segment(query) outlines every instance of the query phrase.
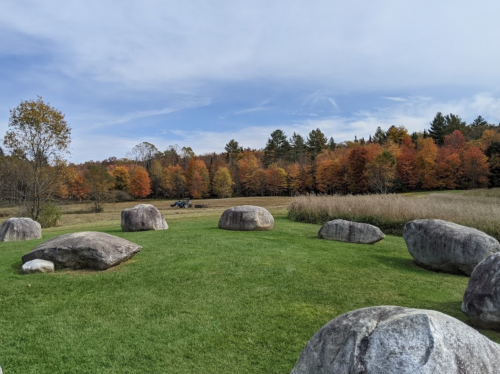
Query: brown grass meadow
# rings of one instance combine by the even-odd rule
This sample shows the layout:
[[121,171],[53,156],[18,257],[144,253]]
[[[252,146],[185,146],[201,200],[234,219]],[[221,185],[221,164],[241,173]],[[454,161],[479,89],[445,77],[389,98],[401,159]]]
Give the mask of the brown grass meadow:
[[411,220],[420,219],[441,219],[476,228],[500,240],[500,189],[457,191],[449,192],[404,194],[343,196],[314,195],[293,197],[289,209],[289,218],[297,221],[322,224],[333,219],[343,219],[368,223],[378,226],[385,232],[391,234],[401,235],[404,225]]
[[[203,199],[191,200],[193,204],[201,204],[207,207],[198,209],[193,207],[187,208],[169,207],[175,200],[148,200],[111,203],[104,204],[104,212],[100,213],[89,213],[90,207],[90,203],[82,203],[62,204],[58,205],[62,212],[62,217],[58,227],[45,229],[49,231],[53,230],[58,231],[62,228],[77,231],[98,226],[120,226],[121,218],[121,211],[141,203],[152,204],[157,207],[165,218],[167,222],[189,218],[213,216],[220,216],[224,210],[233,206],[242,205],[255,205],[263,207],[267,209],[272,213],[285,215],[291,198],[289,197],[244,197],[240,198],[212,199]],[[0,224],[8,218],[18,216],[19,208],[14,206],[0,208]]]

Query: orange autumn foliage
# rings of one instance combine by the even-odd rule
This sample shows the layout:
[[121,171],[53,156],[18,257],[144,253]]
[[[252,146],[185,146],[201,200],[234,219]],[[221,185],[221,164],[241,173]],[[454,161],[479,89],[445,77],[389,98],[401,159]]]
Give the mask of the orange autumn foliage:
[[418,140],[417,145],[417,164],[419,169],[419,173],[421,185],[422,189],[432,189],[438,187],[438,183],[436,173],[436,160],[438,149],[433,139],[429,137],[430,138],[422,138]]
[[461,160],[462,164],[461,168],[461,172],[463,176],[465,186],[469,188],[482,188],[488,186],[489,167],[486,156],[484,154],[477,146],[471,146],[461,153]]
[[186,173],[186,178],[189,194],[194,198],[199,198],[203,197],[207,195],[209,190],[209,174],[204,161],[198,158],[193,158],[189,161]]
[[134,172],[130,186],[130,193],[133,197],[138,198],[142,198],[146,197],[151,194],[151,182],[148,173],[142,167],[138,167]]
[[287,186],[286,173],[284,169],[280,167],[275,163],[273,163],[267,168],[266,172],[266,181],[267,187],[272,196],[280,195],[282,191],[286,189]]

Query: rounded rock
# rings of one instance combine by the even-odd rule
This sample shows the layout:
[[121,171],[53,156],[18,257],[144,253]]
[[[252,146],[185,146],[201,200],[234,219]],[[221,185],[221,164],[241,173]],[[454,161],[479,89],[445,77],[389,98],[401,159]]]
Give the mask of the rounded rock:
[[22,257],[23,263],[36,259],[40,259],[53,262],[57,268],[88,269],[104,270],[110,267],[115,266],[132,257],[143,248],[142,247],[125,239],[100,232],[79,232],[77,233],[67,234],[55,237],[41,244],[27,254]]
[[495,253],[478,264],[472,273],[464,295],[462,306],[462,310],[468,317],[473,325],[479,328],[485,329],[500,330],[500,253]]
[[274,226],[274,218],[267,209],[261,207],[249,205],[243,205],[230,208],[223,212],[219,220],[218,227],[221,229],[239,231],[263,231],[272,230]]
[[168,229],[168,225],[162,215],[157,208],[150,204],[139,204],[134,207],[123,210],[121,214],[121,227],[124,232],[126,232],[156,230],[164,230]]
[[24,274],[37,273],[53,273],[55,268],[54,263],[50,261],[36,259],[27,262],[22,265],[22,271]]
[[37,222],[29,218],[10,218],[0,225],[0,242],[15,241],[33,240],[42,238],[42,230],[41,225]]
[[500,243],[494,238],[476,229],[441,220],[427,219],[425,220],[415,220],[407,223],[404,228],[403,235],[406,245],[416,264],[427,269],[455,274],[464,274],[470,276],[473,270],[479,263],[492,254],[500,251]]
[[366,223],[360,223],[338,219],[326,222],[318,232],[318,238],[323,239],[352,243],[363,244],[373,244],[383,239],[385,236],[381,230],[377,227]]
[[397,373],[402,374],[458,374],[497,374],[500,363],[500,345],[493,342],[470,327],[454,318],[435,311],[405,308],[392,306],[381,306],[355,310],[342,315],[334,319],[321,328],[310,340],[300,355],[291,374],[346,374],[350,373],[381,374]]

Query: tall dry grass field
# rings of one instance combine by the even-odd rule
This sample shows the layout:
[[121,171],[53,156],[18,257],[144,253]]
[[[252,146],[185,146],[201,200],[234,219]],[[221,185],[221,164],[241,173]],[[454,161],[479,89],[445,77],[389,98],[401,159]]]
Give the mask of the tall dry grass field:
[[387,233],[402,235],[403,226],[411,220],[420,219],[441,219],[476,228],[500,239],[500,189],[492,189],[490,190],[476,190],[459,192],[401,195],[374,195],[340,196],[313,195],[293,197],[289,209],[289,218],[298,221],[322,224],[333,219],[343,219],[368,223],[378,226]]

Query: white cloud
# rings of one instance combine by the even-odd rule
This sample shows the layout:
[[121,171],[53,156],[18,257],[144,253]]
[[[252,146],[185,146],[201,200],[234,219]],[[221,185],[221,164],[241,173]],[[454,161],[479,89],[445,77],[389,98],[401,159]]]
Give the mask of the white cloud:
[[328,98],[328,100],[332,105],[335,109],[339,109],[339,107],[335,100],[331,98]]
[[178,105],[174,107],[169,107],[156,110],[139,111],[135,112],[127,113],[117,118],[111,119],[105,122],[105,125],[112,125],[123,124],[132,121],[136,119],[162,115],[184,110],[209,105],[211,100],[205,99],[204,100],[192,101],[188,101]]
[[[273,109],[267,127],[252,126],[217,132],[206,128],[201,117],[188,117],[195,124],[179,121],[176,143],[192,147],[198,153],[220,151],[232,137],[246,147],[262,148],[272,131],[281,127],[289,136],[295,131],[305,136],[316,127],[340,141],[373,134],[377,126],[404,125],[411,131],[419,131],[428,126],[437,111],[459,114],[469,123],[479,114],[494,124],[500,122],[500,104],[498,93],[500,50],[492,45],[492,35],[500,35],[500,24],[496,19],[500,11],[500,1],[486,0],[477,3],[458,0],[397,2],[392,0],[359,3],[336,0],[298,0],[271,2],[264,0],[225,2],[198,0],[183,2],[168,0],[105,2],[94,0],[79,2],[3,0],[0,13],[0,66],[2,73],[0,132],[7,130],[8,106],[37,94],[52,95],[56,107],[66,113],[69,124],[75,124],[74,155],[80,160],[122,156],[137,142],[147,141],[164,148],[173,141],[166,141],[171,131],[156,139],[126,137],[126,126],[114,126],[124,132],[115,138],[103,133],[114,125],[134,125],[134,120],[188,110],[212,103],[221,110],[206,122],[228,122],[231,114],[249,114]],[[363,102],[366,97],[387,100],[380,108],[374,108]],[[273,106],[255,101],[254,97],[273,97]],[[297,118],[311,117],[300,121],[287,120],[292,113]],[[357,98],[356,106],[346,102],[346,98]],[[443,91],[464,99],[452,100]],[[154,104],[147,99],[155,97]]]
[[269,104],[271,100],[269,99],[267,99],[261,102],[258,106],[241,110],[235,112],[234,114],[237,115],[249,113],[258,112],[266,110],[272,109],[272,107],[266,105]]
[[496,62],[500,56],[500,50],[491,46],[491,35],[498,35],[500,31],[496,16],[500,11],[500,3],[492,0],[482,1],[480,5],[471,2],[446,0],[442,2],[397,2],[385,0],[360,4],[341,1],[318,1],[313,3],[303,0],[270,3],[263,0],[247,2],[215,2],[204,0],[185,2],[152,0],[139,2],[124,0],[119,4],[90,0],[83,3],[73,2],[4,0],[0,20],[13,41],[3,41],[2,46],[8,44],[10,53],[30,53],[26,46],[36,40],[46,46],[55,57],[50,63],[70,76],[87,76],[102,82],[111,82],[129,87],[165,87],[166,83],[170,90],[195,90],[208,81],[221,80],[297,80],[320,83],[342,90],[371,90],[375,88],[426,87],[433,85],[475,85],[493,87],[500,77]]
[[406,102],[407,100],[407,99],[400,97],[383,97],[384,99],[398,102]]
[[376,128],[380,126],[384,131],[393,126],[404,126],[410,133],[422,131],[429,128],[430,123],[438,111],[457,114],[469,123],[480,114],[491,123],[498,123],[500,119],[500,97],[486,93],[456,101],[442,102],[426,97],[411,97],[392,106],[359,112],[349,117],[327,117],[287,123],[271,126],[255,127],[251,126],[234,130],[222,132],[210,131],[192,131],[178,130],[174,133],[182,138],[181,143],[189,144],[197,154],[216,152],[222,152],[226,143],[233,138],[239,142],[241,146],[259,149],[264,147],[269,136],[275,129],[282,129],[289,137],[295,132],[306,138],[311,130],[318,128],[328,137],[333,137],[338,142],[354,139],[354,136],[367,138],[375,133]]

